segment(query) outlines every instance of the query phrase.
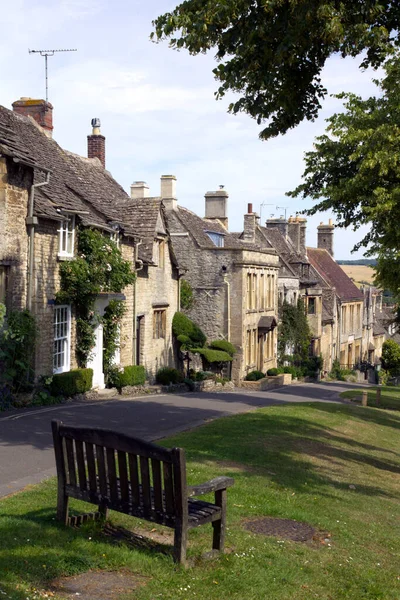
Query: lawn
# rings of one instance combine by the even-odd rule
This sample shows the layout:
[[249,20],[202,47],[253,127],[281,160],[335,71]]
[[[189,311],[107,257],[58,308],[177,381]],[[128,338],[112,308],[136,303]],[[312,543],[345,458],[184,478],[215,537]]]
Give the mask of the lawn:
[[[190,533],[189,555],[196,565],[185,570],[175,565],[170,555],[145,548],[130,547],[124,542],[107,537],[99,524],[73,529],[64,528],[55,521],[56,486],[54,479],[0,501],[0,583],[1,597],[19,600],[42,598],[51,588],[51,581],[61,575],[75,574],[91,570],[117,570],[137,574],[141,586],[122,597],[126,600],[184,599],[231,600],[300,600],[314,598],[329,600],[394,600],[400,598],[399,516],[400,512],[400,417],[397,413],[350,405],[305,403],[273,407],[218,420],[165,441],[165,445],[179,445],[187,449],[189,483],[198,483],[217,475],[229,475],[235,477],[235,486],[228,491],[227,553],[218,560],[208,561],[201,559],[201,553],[211,548],[211,526],[204,526]],[[246,522],[266,515],[310,523],[320,532],[312,542],[302,543],[254,534],[245,529]],[[132,529],[149,530],[161,540],[167,538],[162,529],[112,512],[111,523]],[[71,502],[75,509],[81,509],[78,502]]]
[[368,390],[362,389],[361,388],[352,390],[348,390],[340,394],[341,398],[349,399],[355,402],[361,403],[362,393],[364,391],[368,391],[368,406],[376,407],[376,397],[377,389],[381,389],[381,396],[380,407],[385,409],[400,410],[400,388],[391,386],[382,386],[379,388],[368,388]]

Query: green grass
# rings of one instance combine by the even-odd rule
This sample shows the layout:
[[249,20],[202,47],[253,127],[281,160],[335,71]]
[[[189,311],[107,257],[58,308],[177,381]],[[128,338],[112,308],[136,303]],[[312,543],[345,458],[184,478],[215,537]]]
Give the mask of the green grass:
[[379,406],[382,408],[396,410],[400,410],[400,388],[391,386],[382,386],[379,388],[368,388],[367,390],[360,388],[343,392],[339,395],[343,398],[352,400],[352,401],[361,403],[362,394],[363,390],[368,392],[368,406],[377,407],[376,400],[376,395],[377,389],[381,389],[381,401]]
[[[223,474],[235,477],[235,486],[228,491],[228,511],[227,554],[217,560],[205,561],[200,558],[202,552],[211,548],[211,526],[204,526],[190,533],[189,557],[197,559],[197,565],[186,570],[175,565],[169,555],[116,543],[105,537],[99,523],[76,530],[65,528],[55,521],[56,484],[52,480],[0,501],[0,583],[1,597],[22,600],[42,597],[55,577],[80,573],[92,569],[126,569],[143,577],[144,585],[124,598],[134,600],[176,599],[233,600],[304,600],[312,598],[327,600],[395,600],[400,598],[399,543],[400,485],[400,416],[393,412],[353,406],[320,403],[278,406],[219,420],[165,441],[166,446],[177,445],[187,448],[189,483],[199,483],[214,476]],[[330,534],[330,543],[297,543],[253,534],[243,528],[246,520],[267,515],[304,521]],[[112,512],[111,522],[133,529],[138,526],[161,533],[162,529]],[[82,509],[79,502],[71,502],[75,510]]]

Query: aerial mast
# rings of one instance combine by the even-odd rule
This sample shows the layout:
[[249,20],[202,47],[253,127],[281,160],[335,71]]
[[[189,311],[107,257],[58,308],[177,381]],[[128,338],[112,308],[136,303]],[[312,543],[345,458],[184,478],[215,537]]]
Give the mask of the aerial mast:
[[48,58],[49,56],[53,56],[56,52],[73,52],[78,50],[76,49],[63,49],[41,50],[32,50],[28,49],[29,53],[37,53],[45,57],[45,74],[46,96],[46,102],[48,102]]

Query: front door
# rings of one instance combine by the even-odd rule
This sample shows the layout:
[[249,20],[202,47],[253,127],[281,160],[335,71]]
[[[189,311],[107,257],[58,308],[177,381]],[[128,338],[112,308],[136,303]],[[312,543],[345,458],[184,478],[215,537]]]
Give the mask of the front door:
[[259,336],[258,337],[258,350],[257,365],[257,369],[262,372],[263,372],[264,364],[264,334],[263,334]]
[[97,326],[95,330],[95,345],[91,352],[91,358],[87,364],[88,368],[93,369],[93,388],[104,389],[105,385],[104,379],[103,364],[103,326],[100,322]]

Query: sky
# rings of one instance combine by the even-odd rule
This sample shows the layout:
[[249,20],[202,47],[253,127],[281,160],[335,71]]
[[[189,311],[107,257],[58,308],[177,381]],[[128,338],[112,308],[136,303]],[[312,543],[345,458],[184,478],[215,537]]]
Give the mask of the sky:
[[[160,195],[160,175],[173,173],[177,178],[178,203],[204,217],[204,194],[223,185],[229,194],[228,209],[229,229],[234,232],[243,230],[243,216],[250,201],[254,210],[261,214],[261,221],[274,216],[290,215],[311,206],[311,202],[286,197],[285,193],[299,185],[304,168],[303,154],[312,148],[314,138],[325,131],[325,119],[342,108],[341,102],[331,96],[325,100],[319,117],[314,123],[305,122],[283,136],[263,143],[258,137],[261,127],[246,114],[234,116],[227,113],[229,98],[216,101],[214,95],[217,85],[211,70],[216,66],[213,53],[193,57],[186,52],[169,49],[167,42],[157,44],[149,41],[153,19],[174,7],[174,3],[156,0],[13,0],[2,14],[2,34],[0,38],[0,104],[8,108],[20,97],[45,98],[44,59],[37,54],[29,54],[28,50],[77,48],[77,52],[58,53],[49,58],[49,100],[53,105],[54,139],[65,149],[87,156],[87,135],[91,133],[91,118],[101,118],[101,133],[106,136],[106,167],[128,193],[133,181],[147,181],[152,196]],[[366,97],[377,92],[371,80],[377,73],[359,70],[359,60],[335,58],[328,61],[323,73],[323,82],[331,94],[349,90]],[[335,233],[335,259],[362,258],[363,250],[351,255],[351,248],[369,231],[364,226],[357,231],[337,229]],[[322,213],[308,218],[307,245],[316,247],[316,226],[333,215]]]

